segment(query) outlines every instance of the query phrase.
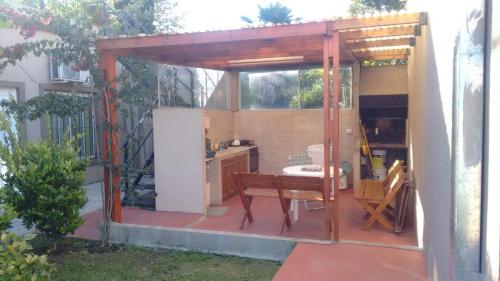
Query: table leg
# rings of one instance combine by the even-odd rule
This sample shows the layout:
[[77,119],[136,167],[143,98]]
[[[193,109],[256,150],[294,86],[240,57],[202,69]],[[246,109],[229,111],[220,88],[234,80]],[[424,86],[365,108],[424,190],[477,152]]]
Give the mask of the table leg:
[[293,221],[298,221],[298,214],[299,210],[298,205],[298,200],[294,199],[292,199],[290,205],[291,203],[291,208],[290,208],[292,212]]

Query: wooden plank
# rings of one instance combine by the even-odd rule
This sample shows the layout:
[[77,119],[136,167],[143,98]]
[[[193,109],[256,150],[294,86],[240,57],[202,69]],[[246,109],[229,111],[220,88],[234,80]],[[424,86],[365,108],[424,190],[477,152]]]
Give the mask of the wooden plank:
[[[111,215],[113,221],[118,223],[122,222],[121,205],[120,178],[120,166],[119,135],[118,130],[112,130],[109,133],[103,125],[102,135],[103,145],[103,159],[108,161],[108,148],[105,144],[109,141],[111,142],[110,147],[111,164],[113,171],[112,176],[109,169],[104,169],[105,205],[110,201],[109,196],[113,195]],[[106,114],[109,116],[108,120],[110,128],[116,128],[117,124],[117,107],[115,97],[116,96],[115,91],[117,86],[116,79],[116,63],[114,53],[110,52],[104,52],[101,55],[99,64],[103,72],[107,84],[104,91],[102,101],[102,105]]]
[[352,30],[348,31],[340,32],[340,41],[353,40],[359,40],[373,38],[382,38],[384,37],[395,36],[414,35],[415,31],[415,25],[405,25],[407,26],[375,28],[369,29]]
[[409,55],[411,51],[410,52],[410,48],[406,48],[408,49],[404,49],[384,50],[371,50],[357,51],[353,52],[353,55],[357,58],[371,57],[378,56],[399,55]]
[[340,65],[340,35],[338,31],[333,32],[332,41],[333,71],[333,128],[330,132],[330,137],[333,141],[333,148],[332,152],[333,156],[334,176],[334,192],[335,202],[333,206],[334,218],[334,240],[339,242],[340,238],[340,207],[339,209],[340,201],[340,176],[338,167],[340,167],[340,146],[339,135],[340,125],[339,102]]
[[256,188],[247,188],[244,192],[245,195],[250,196],[269,197],[276,198],[278,197],[278,193],[276,189],[272,189]]
[[307,23],[286,25],[272,26],[232,30],[205,32],[167,35],[159,35],[139,37],[116,38],[110,39],[100,39],[96,40],[97,50],[111,50],[133,48],[155,47],[168,46],[178,46],[194,44],[202,44],[222,42],[232,42],[254,40],[259,40],[276,38],[297,37],[312,35],[322,35],[326,33],[326,22],[316,22],[312,23]]
[[355,41],[351,41],[344,43],[345,48],[353,50],[377,47],[381,47],[402,46],[411,46],[412,42],[412,38],[397,38],[395,39],[372,40],[369,41],[365,40]]
[[[323,132],[324,136],[324,167],[330,167],[330,136],[329,132],[330,108],[330,68],[331,70],[330,61],[330,37],[325,36],[324,40],[323,55],[323,122],[324,128]],[[331,182],[330,175],[330,169],[324,169],[324,183],[323,194],[324,198],[329,198]],[[325,218],[324,228],[325,230],[323,235],[325,239],[330,239],[331,231],[331,219],[327,210],[326,209],[324,214]],[[329,201],[325,202],[325,206],[329,211],[330,206]],[[335,228],[337,227],[335,224]]]
[[427,20],[426,13],[412,13],[408,14],[384,15],[366,18],[355,18],[334,20],[331,26],[332,30],[339,30],[354,29],[376,27],[395,25],[412,24],[426,24]]
[[321,52],[323,46],[322,37],[316,36],[305,36],[298,38],[283,38],[232,42],[223,42],[207,44],[194,44],[179,46],[166,46],[142,48],[136,50],[130,51],[130,54],[145,55],[143,54],[154,55],[181,55],[185,54],[194,55],[203,53],[204,54],[208,54],[221,52],[225,55],[236,54],[242,54],[246,52],[253,54],[257,52],[266,52],[278,50],[317,50]]
[[224,52],[220,52],[219,54],[210,53],[205,55],[201,54],[203,53],[192,55],[187,54],[183,55],[165,55],[158,58],[162,61],[174,63],[179,62],[193,63],[194,62],[199,63],[215,61],[227,61],[261,59],[266,59],[288,57],[293,57],[302,56],[305,58],[309,57],[312,58],[320,59],[322,55],[321,51],[302,51],[276,50],[276,51],[268,53],[255,52],[253,53],[248,52],[247,54],[224,54]]
[[394,59],[406,60],[408,59],[408,55],[375,55],[373,56],[361,57],[357,57],[357,59],[361,61],[366,60],[380,61],[383,60],[396,60]]

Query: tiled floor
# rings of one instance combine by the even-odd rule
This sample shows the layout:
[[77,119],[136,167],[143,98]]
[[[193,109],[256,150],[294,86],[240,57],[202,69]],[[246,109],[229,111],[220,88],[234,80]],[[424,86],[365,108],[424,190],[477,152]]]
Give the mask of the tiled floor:
[[425,261],[423,253],[419,251],[396,249],[392,248],[346,244],[338,244],[324,245],[308,243],[299,243],[288,257],[273,279],[273,281],[300,281],[304,280],[327,281],[383,281],[424,281],[428,280],[425,265]]
[[[131,207],[122,207],[123,223],[171,227],[184,227],[198,229],[279,236],[282,214],[278,199],[269,198],[255,198],[252,207],[255,221],[252,225],[247,223],[243,229],[238,229],[243,215],[243,209],[239,197],[235,196],[224,203],[229,209],[223,216],[205,217],[200,215],[169,212],[150,211]],[[404,235],[400,236],[387,232],[376,224],[370,231],[362,231],[361,226],[364,220],[364,212],[354,198],[351,190],[341,191],[341,209],[340,232],[342,240],[351,240],[386,244],[391,245],[416,246],[416,237],[411,227]],[[284,237],[311,239],[322,239],[323,227],[323,210],[307,211],[301,203],[299,207],[299,222],[294,222],[291,228],[285,230]],[[95,211],[84,216],[87,221],[77,232],[76,236],[98,239],[98,229],[98,225],[102,220],[100,211]]]

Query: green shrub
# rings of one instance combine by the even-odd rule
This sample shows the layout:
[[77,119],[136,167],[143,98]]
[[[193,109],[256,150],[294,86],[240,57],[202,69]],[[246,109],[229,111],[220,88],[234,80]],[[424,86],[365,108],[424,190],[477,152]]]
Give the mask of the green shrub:
[[35,234],[28,234],[23,237],[20,237],[13,233],[6,232],[0,235],[0,280],[39,281],[50,280],[50,275],[54,270],[54,266],[48,262],[46,256],[38,256],[31,253],[32,248],[28,241],[34,238]]
[[11,227],[11,222],[17,215],[16,211],[11,206],[7,205],[0,205],[0,233],[1,233]]
[[69,139],[58,145],[50,140],[46,140],[36,143],[22,144],[12,129],[11,120],[5,112],[0,111],[0,133],[4,140],[0,142],[0,157],[5,163],[8,171],[1,177],[4,182],[4,201],[13,207],[28,228],[34,227],[41,232],[54,238],[58,238],[73,232],[84,222],[79,214],[79,210],[86,204],[85,190],[81,187],[84,181],[85,169],[89,160],[80,159],[74,145]]

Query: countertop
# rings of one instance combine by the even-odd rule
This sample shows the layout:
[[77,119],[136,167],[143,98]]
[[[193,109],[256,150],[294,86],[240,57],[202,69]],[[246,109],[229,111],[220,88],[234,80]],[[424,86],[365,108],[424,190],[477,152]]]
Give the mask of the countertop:
[[257,146],[241,146],[239,147],[229,147],[226,149],[222,151],[218,151],[214,157],[208,158],[205,159],[205,162],[209,162],[215,159],[220,158],[226,158],[234,154],[236,154],[247,151]]
[[256,146],[241,146],[239,147],[229,147],[226,149],[222,151],[218,151],[215,156],[215,158],[225,158],[234,154],[235,154],[247,151],[251,149]]

